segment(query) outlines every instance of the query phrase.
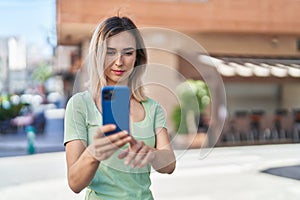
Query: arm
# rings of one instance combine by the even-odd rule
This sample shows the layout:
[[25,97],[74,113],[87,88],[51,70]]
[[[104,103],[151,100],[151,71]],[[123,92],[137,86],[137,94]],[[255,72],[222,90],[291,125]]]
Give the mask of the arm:
[[113,125],[106,125],[99,128],[96,133],[92,144],[87,147],[87,143],[82,140],[75,140],[71,141],[66,144],[66,153],[68,176],[68,182],[71,189],[76,193],[78,193],[88,185],[92,180],[101,161],[106,159],[110,157],[116,150],[128,142],[129,142],[130,138],[127,132],[124,131],[107,137],[102,137],[105,132],[113,131],[116,127]]
[[166,129],[164,128],[160,128],[156,129],[156,140],[157,140],[156,144],[156,148],[154,151],[154,158],[151,163],[152,167],[157,171],[161,173],[167,173],[171,174],[175,170],[176,164],[176,159],[172,148],[170,144],[169,137]]
[[94,176],[100,162],[97,160],[87,151],[86,146],[86,142],[82,140],[75,140],[68,142],[66,145],[66,158],[67,162],[68,180],[69,185],[72,190],[76,193],[78,193],[88,185]]

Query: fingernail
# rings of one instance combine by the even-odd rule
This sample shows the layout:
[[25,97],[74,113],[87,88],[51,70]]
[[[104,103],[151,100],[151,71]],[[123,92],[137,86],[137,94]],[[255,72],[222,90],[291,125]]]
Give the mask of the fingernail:
[[126,165],[130,164],[129,163],[129,161],[125,160],[124,163]]

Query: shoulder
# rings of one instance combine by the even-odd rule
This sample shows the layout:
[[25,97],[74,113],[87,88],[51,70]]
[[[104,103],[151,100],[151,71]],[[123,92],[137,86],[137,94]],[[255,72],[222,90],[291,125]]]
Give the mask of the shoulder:
[[92,98],[89,92],[87,91],[83,91],[85,92],[80,92],[73,95],[69,100],[69,102],[75,103],[79,103],[87,101],[87,100],[92,99]]
[[145,106],[147,110],[147,111],[154,121],[154,127],[157,128],[162,128],[160,127],[166,128],[166,113],[164,109],[159,102],[151,98],[147,97],[147,102],[146,100],[148,106]]
[[70,108],[80,108],[85,107],[86,103],[92,100],[92,96],[91,95],[88,91],[83,91],[85,92],[80,92],[73,95],[69,100],[67,104],[67,109]]
[[82,91],[84,92],[79,92],[73,95],[70,99],[77,99],[75,100],[80,99],[84,99],[91,98],[91,94],[87,91]]
[[149,97],[146,97],[146,99],[143,103],[151,105],[160,105],[159,102]]
[[147,97],[146,101],[143,102],[143,103],[147,109],[152,110],[156,112],[158,111],[156,110],[163,110],[161,104],[157,101],[151,98]]

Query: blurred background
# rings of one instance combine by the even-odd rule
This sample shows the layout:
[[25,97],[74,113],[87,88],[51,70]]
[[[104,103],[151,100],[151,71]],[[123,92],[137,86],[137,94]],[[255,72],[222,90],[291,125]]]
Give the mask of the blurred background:
[[[300,133],[300,37],[300,0],[130,0],[126,1],[116,0],[107,1],[93,0],[0,0],[0,158],[0,163],[12,156],[64,151],[63,140],[63,127],[64,111],[67,101],[74,93],[84,90],[87,77],[86,60],[90,38],[96,26],[103,18],[118,14],[131,17],[138,27],[155,27],[171,29],[185,35],[203,47],[201,51],[186,47],[179,38],[158,31],[145,35],[145,40],[157,43],[169,50],[159,49],[149,49],[149,62],[153,69],[159,64],[176,73],[163,73],[159,70],[149,70],[146,80],[165,80],[179,85],[184,82],[182,77],[197,88],[196,94],[200,105],[199,112],[193,113],[192,120],[196,128],[189,128],[189,123],[180,128],[178,124],[184,124],[185,110],[177,107],[180,101],[166,85],[147,85],[148,94],[162,104],[166,112],[172,143],[179,157],[187,148],[194,157],[198,149],[215,147],[214,154],[203,163],[193,164],[192,160],[187,159],[186,164],[179,164],[179,169],[192,168],[193,175],[201,172],[199,176],[209,183],[213,184],[213,178],[204,178],[201,169],[207,170],[206,166],[221,167],[212,169],[211,174],[229,171],[229,173],[243,172],[251,169],[251,173],[273,167],[300,164],[296,153],[299,149]],[[251,187],[231,185],[231,187],[220,191],[231,199],[239,199],[244,194],[250,194]],[[182,192],[187,196],[195,194],[188,199],[221,199],[223,195],[218,196],[211,194],[211,190],[204,187],[202,196],[194,192]],[[279,192],[286,184],[300,186],[298,182],[281,182],[276,185],[272,178],[265,182],[261,180],[261,188],[274,184],[278,189],[279,199],[284,199]],[[249,199],[272,199],[276,194],[267,192],[258,197],[250,195]],[[251,178],[238,175],[236,180],[255,185]],[[170,193],[163,191],[156,194],[163,199],[172,198],[171,189]],[[292,195],[291,199],[296,199],[300,194],[291,189],[283,193]],[[300,179],[299,168],[293,168],[292,178]],[[187,87],[178,92],[179,98],[191,92]],[[235,196],[229,196],[238,189],[242,192]],[[278,153],[276,158],[269,153],[273,151]],[[198,74],[195,68],[203,72]],[[60,171],[56,177],[61,177]],[[219,189],[225,186],[217,185]],[[264,160],[269,163],[260,163]],[[158,185],[153,186],[159,190]],[[180,174],[176,177],[182,178]]]
[[[212,118],[226,117],[221,136],[212,137],[208,143],[223,146],[299,142],[300,102],[299,84],[300,72],[299,51],[300,53],[299,24],[299,17],[296,11],[299,5],[298,1],[252,1],[237,2],[228,0],[220,1],[130,1],[126,2],[118,1],[103,2],[99,1],[64,0],[22,1],[1,1],[2,28],[0,44],[1,72],[0,87],[1,91],[0,130],[1,135],[24,134],[27,126],[32,126],[38,136],[47,135],[49,131],[54,132],[52,139],[59,137],[62,132],[63,111],[67,101],[72,94],[85,89],[84,82],[87,78],[87,68],[85,60],[91,35],[96,25],[104,18],[117,14],[131,17],[139,27],[155,27],[172,29],[186,35],[202,46],[206,52],[198,52],[191,48],[186,48],[179,38],[172,37],[166,32],[156,32],[145,34],[145,41],[159,42],[161,46],[167,46],[168,50],[149,49],[149,64],[156,63],[174,69],[186,79],[205,81],[211,81],[208,95],[218,100],[224,98],[220,95],[219,80],[213,76],[203,79],[202,73],[217,73],[222,79],[226,95],[222,106],[215,102],[215,107],[225,107],[220,114],[220,109],[211,109],[211,105],[201,108],[200,119],[195,123],[199,126],[197,133],[202,133],[200,140],[204,140]],[[170,131],[173,135],[177,134],[176,124],[181,118],[175,116],[174,110],[178,101],[165,86],[147,85],[150,96],[160,101],[166,110]],[[174,139],[174,145],[182,149],[187,146],[198,147],[205,144],[197,139],[194,134],[192,138],[186,136],[192,131],[187,130],[178,132],[181,136]],[[176,73],[165,74],[158,70],[153,70],[148,73],[147,79],[165,79],[176,84],[181,81]],[[196,139],[195,145],[192,140],[185,144],[179,141]],[[211,124],[211,134],[214,134],[214,128]],[[197,67],[201,73],[194,73]],[[57,125],[53,128],[52,122]],[[192,59],[193,65],[189,64]]]

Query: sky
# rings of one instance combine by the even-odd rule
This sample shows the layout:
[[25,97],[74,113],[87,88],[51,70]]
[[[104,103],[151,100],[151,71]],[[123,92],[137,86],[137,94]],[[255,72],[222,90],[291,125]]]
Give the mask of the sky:
[[[55,19],[56,15],[55,10],[56,6],[55,4],[55,0],[0,0],[0,37],[19,36],[23,38],[26,44],[31,45],[29,44],[43,45],[49,47],[56,44]],[[47,41],[47,37],[51,35],[51,46]]]

